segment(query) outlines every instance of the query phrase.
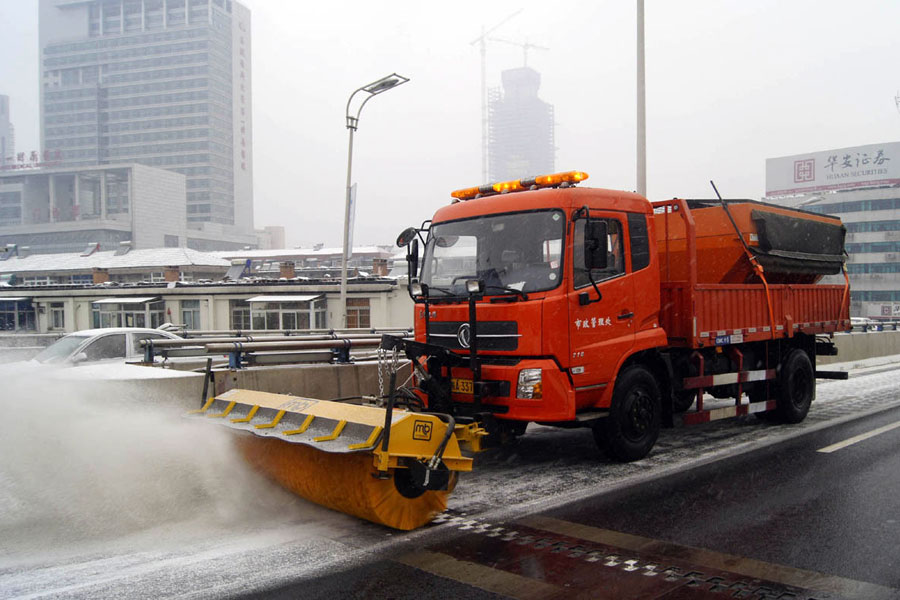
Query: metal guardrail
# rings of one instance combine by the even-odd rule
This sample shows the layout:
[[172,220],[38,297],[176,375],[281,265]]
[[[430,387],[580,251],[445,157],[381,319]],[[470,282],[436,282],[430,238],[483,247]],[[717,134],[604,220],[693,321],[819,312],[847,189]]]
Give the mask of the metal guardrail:
[[408,337],[412,336],[412,329],[354,329],[350,330],[330,330],[326,333],[304,331],[288,335],[259,335],[259,331],[253,331],[256,335],[192,337],[181,339],[154,339],[140,340],[144,350],[144,363],[152,365],[157,357],[164,358],[202,357],[217,354],[227,356],[229,368],[237,369],[256,364],[281,364],[311,362],[330,362],[349,363],[351,350],[378,348],[381,343],[381,334],[386,333]]
[[864,323],[852,323],[852,331],[872,332],[881,331],[893,331],[900,330],[900,320],[882,320],[871,319]]
[[319,329],[252,330],[239,329],[221,330],[190,330],[178,325],[169,325],[165,329],[186,339],[213,337],[259,337],[263,336],[304,337],[319,335],[328,336],[363,335],[379,335],[383,333],[396,334],[411,334],[414,330],[410,327],[375,327],[371,328]]

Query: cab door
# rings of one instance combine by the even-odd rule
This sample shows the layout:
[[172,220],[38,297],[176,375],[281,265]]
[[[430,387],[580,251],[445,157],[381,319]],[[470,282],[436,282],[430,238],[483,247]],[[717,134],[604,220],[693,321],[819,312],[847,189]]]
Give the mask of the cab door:
[[[595,405],[600,400],[614,376],[621,357],[628,353],[634,342],[634,288],[627,242],[627,221],[625,213],[606,211],[591,211],[591,219],[605,221],[607,226],[607,266],[603,269],[594,269],[591,273],[597,289],[591,284],[584,260],[584,243],[586,219],[577,219],[574,224],[572,259],[570,263],[570,287],[568,293],[570,356],[570,369],[576,392],[576,409]],[[597,288],[601,294],[598,302]]]

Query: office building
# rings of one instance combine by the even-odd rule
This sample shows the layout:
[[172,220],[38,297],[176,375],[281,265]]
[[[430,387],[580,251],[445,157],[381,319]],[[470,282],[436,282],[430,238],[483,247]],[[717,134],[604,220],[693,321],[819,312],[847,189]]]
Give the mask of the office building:
[[174,172],[133,163],[126,164],[86,167],[28,169],[0,171],[0,249],[16,247],[16,254],[43,254],[82,251],[89,246],[102,250],[116,251],[123,242],[134,248],[178,247],[186,245],[187,234],[185,206],[186,176]]
[[198,249],[225,249],[257,244],[253,225],[252,186],[251,51],[249,10],[234,0],[40,0],[39,16],[41,141],[43,150],[57,157],[61,168],[127,163],[138,163],[174,171],[186,177],[186,224],[189,229],[201,232],[195,237]]
[[[845,248],[849,256],[847,266],[851,287],[851,316],[883,319],[900,318],[900,142],[886,143],[836,149],[766,160],[766,200],[823,214],[839,216],[847,229]],[[843,275],[827,277],[828,283],[843,283]]]
[[493,182],[555,172],[555,131],[553,106],[538,98],[541,76],[529,66],[502,71],[502,93],[495,89],[489,102],[489,180]]

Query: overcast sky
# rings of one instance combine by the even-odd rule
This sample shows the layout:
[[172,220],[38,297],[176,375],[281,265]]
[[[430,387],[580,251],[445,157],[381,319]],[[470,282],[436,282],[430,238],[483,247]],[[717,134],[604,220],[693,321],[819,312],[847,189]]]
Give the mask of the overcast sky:
[[[549,48],[529,51],[527,63],[542,74],[541,98],[555,106],[558,170],[585,169],[592,187],[635,189],[635,2],[625,0],[557,1],[457,0],[451,2],[334,0],[320,3],[290,0],[243,0],[252,12],[255,226],[285,225],[288,245],[341,244],[348,137],[343,118],[347,97],[357,87],[395,71],[411,78],[411,82],[374,99],[365,107],[355,141],[353,180],[359,184],[356,243],[390,243],[404,226],[420,223],[449,200],[451,190],[481,183],[480,130],[480,54],[472,42],[486,28],[523,9],[492,35]],[[765,158],[900,139],[900,117],[894,99],[900,84],[900,2],[889,0],[836,1],[832,0],[646,0],[648,194],[651,200],[674,197],[710,197],[710,178],[725,196],[759,198],[765,193]],[[39,147],[37,0],[0,0],[0,93],[10,95],[19,151]],[[522,49],[491,41],[487,44],[488,86],[499,86],[499,71],[523,65]]]

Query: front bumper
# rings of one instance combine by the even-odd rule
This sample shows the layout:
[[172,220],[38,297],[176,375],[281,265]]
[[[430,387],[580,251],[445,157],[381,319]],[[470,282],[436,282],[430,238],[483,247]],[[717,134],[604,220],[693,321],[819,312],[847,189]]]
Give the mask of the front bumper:
[[[567,374],[559,370],[557,364],[549,359],[524,359],[513,365],[502,365],[482,364],[481,371],[482,388],[481,407],[476,406],[474,393],[451,393],[451,399],[455,408],[461,415],[476,412],[490,412],[503,419],[527,421],[572,421],[575,417],[575,399]],[[518,398],[516,393],[520,372],[525,369],[540,369],[542,373],[542,397],[533,399]],[[451,370],[452,379],[472,380],[472,372],[469,368],[458,367]]]

